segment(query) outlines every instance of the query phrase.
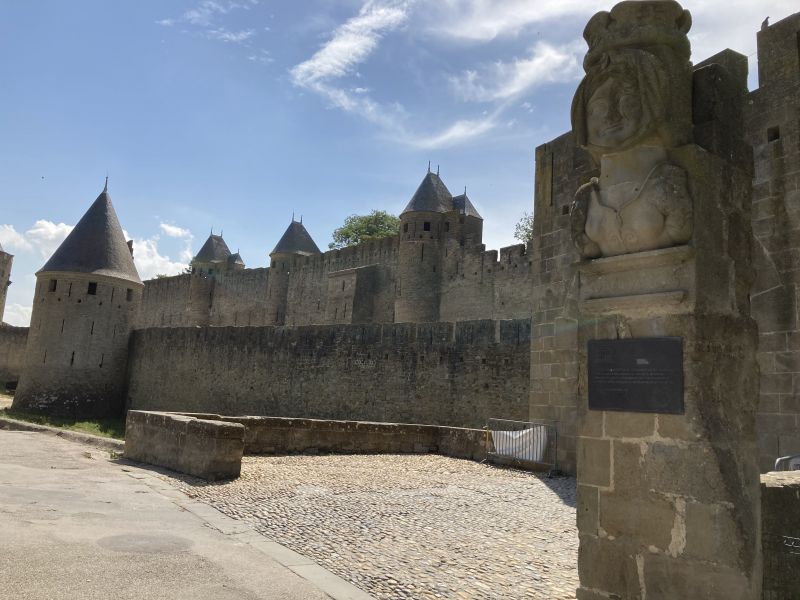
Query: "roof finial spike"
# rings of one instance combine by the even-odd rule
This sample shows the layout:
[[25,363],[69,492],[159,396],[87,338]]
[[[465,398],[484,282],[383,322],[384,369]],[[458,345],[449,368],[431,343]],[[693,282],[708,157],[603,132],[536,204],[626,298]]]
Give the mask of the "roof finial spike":
[[103,191],[103,193],[107,193],[108,189],[108,173],[105,178],[105,183]]
[[210,235],[214,236],[213,235],[213,224],[211,227],[211,231]]
[[301,225],[303,222],[303,216],[301,213],[300,220]]
[[464,189],[464,194],[466,197],[467,193],[467,187],[465,184]]
[[224,230],[223,228],[220,232],[220,237],[222,237],[224,232]]
[[431,171],[431,162],[429,159],[428,164],[428,173],[432,172]]
[[437,171],[436,173],[438,177],[439,175],[439,165],[437,165]]
[[295,213],[293,210],[292,217],[292,222],[295,222]]

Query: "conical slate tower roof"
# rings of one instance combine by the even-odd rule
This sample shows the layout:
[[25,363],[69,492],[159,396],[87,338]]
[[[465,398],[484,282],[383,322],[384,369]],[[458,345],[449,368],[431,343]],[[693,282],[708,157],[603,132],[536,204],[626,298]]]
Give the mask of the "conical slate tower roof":
[[108,193],[106,184],[105,188],[56,251],[38,273],[53,272],[93,273],[125,280],[137,283],[141,283],[130,251]]
[[471,202],[466,193],[453,197],[453,207],[461,214],[467,216],[471,216],[482,219],[481,215],[479,214],[477,210]]
[[224,262],[232,255],[222,236],[216,235],[212,233],[201,248],[197,255],[194,257],[194,261],[201,262]]
[[275,247],[271,254],[281,253],[292,254],[309,255],[320,254],[321,252],[302,223],[293,220]]
[[453,197],[438,175],[429,171],[425,176],[412,198],[402,213],[423,211],[428,212],[437,212],[441,213],[449,211],[453,209]]

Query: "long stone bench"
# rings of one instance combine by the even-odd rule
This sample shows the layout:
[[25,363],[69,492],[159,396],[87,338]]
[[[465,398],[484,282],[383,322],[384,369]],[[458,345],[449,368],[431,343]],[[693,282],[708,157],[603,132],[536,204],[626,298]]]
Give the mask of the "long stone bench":
[[239,477],[241,470],[241,462],[244,450],[245,426],[239,423],[227,422],[221,420],[205,419],[171,413],[139,411],[129,411],[127,415],[124,456],[132,460],[164,467],[211,481]]

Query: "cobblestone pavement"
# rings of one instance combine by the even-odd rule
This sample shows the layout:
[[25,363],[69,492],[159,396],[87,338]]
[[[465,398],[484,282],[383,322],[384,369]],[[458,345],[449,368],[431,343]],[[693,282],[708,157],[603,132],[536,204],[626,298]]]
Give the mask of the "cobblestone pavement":
[[575,524],[575,479],[567,478],[548,479],[529,473],[434,455],[244,457],[241,478],[232,482],[211,484],[193,478],[181,476],[176,483],[186,494],[246,522],[267,537],[316,560],[321,565],[379,599],[574,599],[577,585],[577,530]]

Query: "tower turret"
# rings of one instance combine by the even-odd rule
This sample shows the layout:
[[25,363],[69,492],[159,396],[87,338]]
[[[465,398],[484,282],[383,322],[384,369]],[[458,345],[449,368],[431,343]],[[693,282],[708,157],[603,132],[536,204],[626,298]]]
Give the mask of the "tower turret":
[[289,279],[293,261],[300,257],[321,255],[320,250],[307,230],[301,222],[295,221],[293,217],[289,226],[273,250],[270,254],[270,268],[268,284],[267,314],[274,325],[281,325],[285,324],[288,298]]
[[10,254],[4,251],[0,244],[0,323],[3,322],[4,311],[6,303],[7,291],[11,283],[10,278],[13,260],[13,255]]
[[233,271],[244,269],[245,265],[239,253],[232,254],[229,248],[221,235],[216,235],[212,232],[190,264],[192,272],[217,279],[224,279],[225,275]]
[[23,368],[13,405],[13,410],[75,417],[104,417],[122,415],[124,408],[124,390],[130,328],[135,319],[141,299],[143,286],[133,262],[133,258],[114,209],[106,186],[102,192],[48,261],[38,273],[31,322]]
[[444,215],[453,210],[453,197],[438,175],[429,171],[424,178],[400,217],[399,270],[399,280],[395,305],[395,322],[431,322],[439,320],[441,281],[442,240],[450,225]]

